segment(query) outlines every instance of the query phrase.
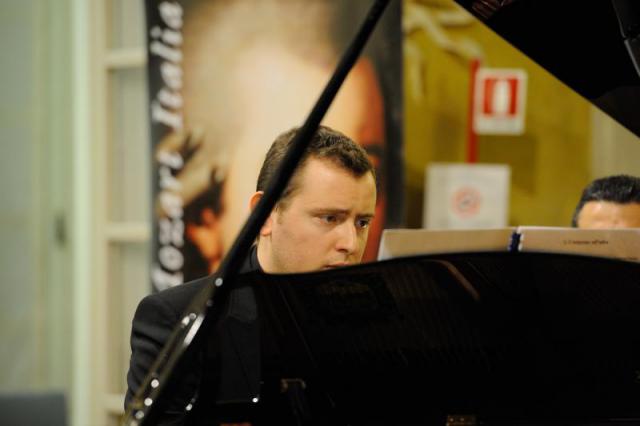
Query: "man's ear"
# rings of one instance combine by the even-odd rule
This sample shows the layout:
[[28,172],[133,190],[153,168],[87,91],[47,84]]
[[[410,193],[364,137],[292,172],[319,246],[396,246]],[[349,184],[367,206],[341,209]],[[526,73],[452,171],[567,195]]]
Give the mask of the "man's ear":
[[[260,232],[260,236],[263,237],[269,236],[271,234],[272,220],[272,214],[270,214],[266,220],[261,228]],[[253,211],[264,194],[264,191],[256,191],[251,197],[249,203],[250,210]]]

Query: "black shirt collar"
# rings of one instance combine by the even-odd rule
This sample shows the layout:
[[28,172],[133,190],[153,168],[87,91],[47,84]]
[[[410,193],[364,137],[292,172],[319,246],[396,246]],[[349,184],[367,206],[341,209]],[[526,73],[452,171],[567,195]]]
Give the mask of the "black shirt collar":
[[263,271],[258,261],[257,250],[257,244],[254,244],[251,248],[247,257],[241,267],[239,273],[245,273],[255,271]]

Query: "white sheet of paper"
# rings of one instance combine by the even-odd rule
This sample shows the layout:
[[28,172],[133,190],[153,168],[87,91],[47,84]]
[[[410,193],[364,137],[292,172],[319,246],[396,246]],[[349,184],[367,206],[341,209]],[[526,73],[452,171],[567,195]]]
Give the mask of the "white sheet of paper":
[[383,231],[378,254],[378,260],[417,255],[442,253],[465,252],[508,251],[512,235],[516,228],[503,228],[499,229],[467,230],[439,230],[417,229],[387,229]]
[[516,230],[520,235],[519,251],[527,252],[536,251],[556,253],[567,253],[616,258],[636,262],[640,261],[640,228],[626,229],[588,229],[521,226]]

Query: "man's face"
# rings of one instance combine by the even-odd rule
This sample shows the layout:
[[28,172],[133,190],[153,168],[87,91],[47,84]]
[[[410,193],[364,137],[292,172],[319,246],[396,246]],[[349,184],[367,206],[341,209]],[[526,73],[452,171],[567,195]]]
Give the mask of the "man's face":
[[603,201],[592,201],[585,203],[579,214],[577,222],[578,228],[591,229],[618,228],[629,228],[640,227],[640,203],[633,203],[621,204]]
[[375,213],[376,201],[376,191],[374,179],[371,173],[358,177],[327,160],[310,158],[299,172],[297,188],[288,199],[284,205],[275,209],[265,223],[261,231],[258,246],[258,257],[261,267],[268,273],[286,273],[310,271],[349,265],[359,263],[363,256],[369,230],[369,224]]

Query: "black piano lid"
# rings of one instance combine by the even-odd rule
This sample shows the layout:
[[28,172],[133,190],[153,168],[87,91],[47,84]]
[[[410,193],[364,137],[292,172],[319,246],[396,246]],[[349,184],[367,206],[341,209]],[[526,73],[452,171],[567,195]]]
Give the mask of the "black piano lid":
[[[632,54],[625,45],[625,38],[632,41],[640,32],[640,4],[633,0],[600,0],[578,1],[548,0],[455,0],[503,38],[581,95],[640,137],[640,78],[632,60]],[[640,56],[640,47],[635,53]]]
[[239,283],[254,285],[262,323],[262,391],[257,424],[282,421],[283,411],[278,383],[282,378],[301,379],[307,385],[304,394],[316,424],[442,424],[445,414],[474,414],[490,423],[502,421],[530,420],[578,422],[582,419],[640,418],[640,264],[609,259],[569,255],[530,253],[485,253],[440,255],[398,259],[325,272],[291,275],[252,274],[239,277]]

